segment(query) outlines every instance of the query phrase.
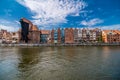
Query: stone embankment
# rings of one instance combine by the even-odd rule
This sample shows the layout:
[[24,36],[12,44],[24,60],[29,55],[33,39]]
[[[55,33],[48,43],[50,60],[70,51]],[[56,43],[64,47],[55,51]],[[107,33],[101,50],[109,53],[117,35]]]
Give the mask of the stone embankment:
[[0,47],[51,47],[64,46],[120,46],[120,43],[109,44],[105,43],[83,43],[81,44],[0,44]]

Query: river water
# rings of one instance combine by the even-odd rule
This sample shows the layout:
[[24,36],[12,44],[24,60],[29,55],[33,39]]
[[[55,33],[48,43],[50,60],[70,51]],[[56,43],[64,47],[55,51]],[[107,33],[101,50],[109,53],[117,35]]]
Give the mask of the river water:
[[23,47],[24,48],[16,47],[1,47],[0,50],[0,80],[120,80],[120,47],[116,46],[112,47],[104,46],[105,47],[86,46],[83,46],[79,47],[34,47],[29,48]]

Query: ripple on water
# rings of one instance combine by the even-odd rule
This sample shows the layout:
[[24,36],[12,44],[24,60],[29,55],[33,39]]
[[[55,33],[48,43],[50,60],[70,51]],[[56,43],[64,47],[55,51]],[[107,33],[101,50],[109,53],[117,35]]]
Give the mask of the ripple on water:
[[0,80],[119,80],[120,78],[120,67],[119,69],[120,63],[120,47],[47,47],[41,48],[38,47],[34,48],[8,48],[0,49]]

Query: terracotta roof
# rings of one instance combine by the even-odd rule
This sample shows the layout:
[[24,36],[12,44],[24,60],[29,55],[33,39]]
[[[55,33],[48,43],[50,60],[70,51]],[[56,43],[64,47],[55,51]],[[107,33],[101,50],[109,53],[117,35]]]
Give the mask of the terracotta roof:
[[103,32],[107,34],[107,33],[111,31],[109,30],[103,30]]
[[114,32],[120,34],[120,31],[118,30],[114,30]]
[[40,30],[41,34],[50,34],[50,30]]
[[33,31],[39,30],[37,26],[35,25],[33,25],[32,28]]
[[118,30],[103,30],[104,33],[109,34],[107,33],[111,32],[115,34],[118,34],[116,33],[120,34],[120,31]]
[[23,21],[28,23],[32,25],[33,25],[32,22],[25,18],[21,18],[22,21],[23,19]]

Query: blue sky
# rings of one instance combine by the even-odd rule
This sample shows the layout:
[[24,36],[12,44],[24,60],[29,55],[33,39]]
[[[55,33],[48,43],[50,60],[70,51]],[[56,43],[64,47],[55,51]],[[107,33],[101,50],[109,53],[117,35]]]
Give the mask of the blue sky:
[[73,27],[82,28],[86,27],[95,28],[97,27],[103,29],[120,29],[120,0],[0,0],[0,29],[5,29],[9,31],[17,31],[20,27],[19,21],[21,17],[24,17],[32,21],[35,26],[36,24],[39,28],[40,29],[50,29],[60,27]]

